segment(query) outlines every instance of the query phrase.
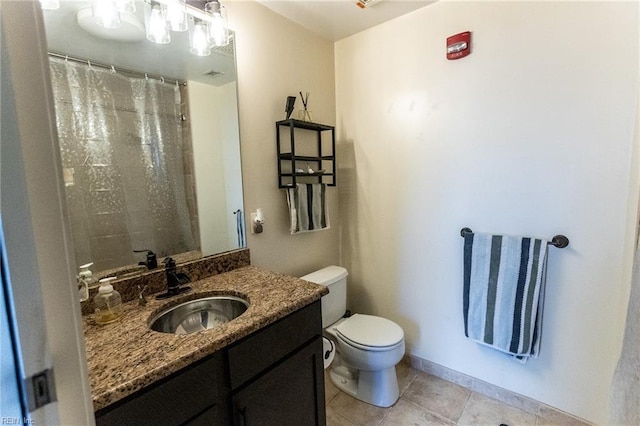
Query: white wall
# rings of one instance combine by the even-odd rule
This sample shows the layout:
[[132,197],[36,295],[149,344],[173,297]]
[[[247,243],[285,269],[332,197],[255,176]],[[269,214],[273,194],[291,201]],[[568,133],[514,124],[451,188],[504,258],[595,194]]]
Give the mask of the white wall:
[[235,81],[219,87],[222,104],[226,106],[221,111],[221,133],[223,144],[223,156],[225,179],[225,187],[227,206],[227,223],[229,242],[228,240],[229,247],[236,247],[238,242],[236,215],[231,213],[239,209],[243,211],[243,200],[242,181],[241,158],[240,149],[238,143],[240,139],[239,134],[239,121],[237,103],[237,85]]
[[[235,92],[235,84],[231,83],[221,87],[190,81],[188,81],[190,122],[191,126],[199,226],[200,230],[201,249],[204,254],[221,253],[237,245],[235,225],[231,228],[229,220],[235,217],[232,212],[242,206],[234,196],[232,190],[241,195],[241,188],[229,188],[229,182],[241,182],[240,170],[234,167],[227,167],[227,164],[239,164],[239,151],[237,145],[237,134],[230,133],[230,129],[237,129],[237,113],[235,100],[229,100],[229,91]],[[234,105],[233,109],[227,106]]]
[[[310,107],[315,121],[331,125],[335,124],[334,54],[333,43],[315,35],[254,1],[226,2],[230,24],[236,35],[242,168],[246,219],[258,208],[263,208],[266,221],[263,234],[252,235],[247,219],[247,238],[252,264],[268,267],[275,271],[300,276],[324,266],[338,262],[338,231],[340,220],[338,213],[338,190],[334,186],[327,189],[331,230],[290,236],[287,206],[284,189],[278,189],[275,122],[285,118],[285,97],[301,92],[310,92]],[[296,109],[302,106],[298,97]]]
[[[619,350],[629,286],[635,215],[638,189],[637,169],[631,165],[638,84],[638,4],[602,2],[441,2],[336,43],[336,96],[339,151],[339,182],[343,263],[350,271],[350,306],[356,310],[388,316],[404,327],[409,353],[540,401],[592,421],[604,423],[610,381]],[[550,249],[541,356],[523,365],[464,338],[462,319],[462,240],[458,231],[466,226],[478,231],[547,237],[563,232],[572,240],[569,249]],[[473,54],[463,60],[445,60],[445,37],[467,30],[473,31]]]

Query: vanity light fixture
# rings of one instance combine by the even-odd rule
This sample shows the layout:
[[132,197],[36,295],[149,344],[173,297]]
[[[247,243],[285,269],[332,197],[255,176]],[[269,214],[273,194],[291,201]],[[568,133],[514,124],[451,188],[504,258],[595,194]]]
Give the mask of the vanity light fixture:
[[[166,44],[171,42],[170,31],[190,31],[189,39],[190,43],[189,50],[194,54],[200,56],[210,55],[211,47],[222,47],[230,44],[230,33],[228,26],[225,7],[217,0],[144,0],[144,33],[149,41],[159,44]],[[132,25],[132,21],[141,22],[136,15],[136,0],[93,0],[90,9],[90,23],[88,13],[82,11],[78,12],[78,22],[82,28],[95,35],[106,34],[108,39],[127,41],[136,41],[133,36],[119,37],[116,33],[125,27],[129,30],[137,25]],[[59,0],[40,0],[41,7],[46,10],[57,9],[60,5]],[[82,19],[79,15],[83,13]]]
[[97,25],[109,29],[117,29],[121,27],[120,11],[119,11],[115,0],[95,0],[92,4],[92,20]]
[[186,4],[184,0],[175,0],[177,1],[163,2],[161,4],[162,14],[165,22],[168,29],[175,32],[182,32],[188,30],[188,26]]
[[200,56],[207,56],[210,54],[209,29],[206,21],[191,17],[190,20],[191,25],[190,32],[190,52],[195,55]]
[[226,9],[220,4],[218,0],[212,0],[205,5],[205,12],[212,18],[209,22],[209,35],[210,43],[216,46],[226,46],[229,42],[229,35],[226,16]]
[[151,1],[150,3],[146,3],[145,8],[145,19],[146,39],[157,44],[168,44],[171,40],[169,28],[167,27],[166,22],[163,16],[161,4],[155,1]]
[[[225,7],[217,0],[206,1],[198,0],[156,0],[163,5],[165,12],[164,16],[165,26],[174,31],[183,31],[187,24],[190,32],[190,52],[198,56],[209,56],[212,46],[219,47],[229,45],[230,39]],[[182,16],[187,18],[182,22]],[[180,13],[184,9],[184,16]]]
[[135,2],[134,0],[114,0],[116,7],[117,11],[121,13],[131,13],[129,14],[135,13],[136,9]]
[[198,56],[205,56],[209,55],[213,46],[220,47],[228,45],[230,41],[230,34],[227,21],[226,10],[219,0],[144,0],[153,6],[155,2],[160,4],[163,11],[163,19],[165,27],[173,31],[183,31],[189,28],[190,52]]
[[[187,24],[190,32],[190,51],[194,54],[200,56],[206,56],[210,54],[210,48],[214,46],[219,47],[228,45],[230,41],[230,34],[226,14],[226,10],[224,6],[220,4],[219,0],[157,0],[165,9],[165,25],[170,29],[174,31],[184,31]],[[175,21],[180,23],[176,27],[170,17],[176,16]],[[181,16],[186,16],[189,22],[185,19],[183,23]],[[178,12],[184,10],[184,15]]]

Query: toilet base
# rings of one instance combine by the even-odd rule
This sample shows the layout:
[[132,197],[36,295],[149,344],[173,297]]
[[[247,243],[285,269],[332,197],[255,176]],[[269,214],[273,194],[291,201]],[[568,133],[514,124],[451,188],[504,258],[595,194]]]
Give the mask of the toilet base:
[[353,397],[369,404],[385,408],[392,406],[399,399],[399,391],[396,373],[395,366],[381,370],[373,371],[356,370],[342,366],[331,368],[330,373],[330,377],[335,386]]

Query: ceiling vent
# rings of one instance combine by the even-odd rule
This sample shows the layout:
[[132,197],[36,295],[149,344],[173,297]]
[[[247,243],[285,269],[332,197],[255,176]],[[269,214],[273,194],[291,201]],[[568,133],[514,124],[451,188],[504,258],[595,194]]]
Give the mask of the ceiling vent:
[[214,70],[209,70],[203,74],[204,76],[211,77],[213,78],[218,76],[224,74],[223,72]]

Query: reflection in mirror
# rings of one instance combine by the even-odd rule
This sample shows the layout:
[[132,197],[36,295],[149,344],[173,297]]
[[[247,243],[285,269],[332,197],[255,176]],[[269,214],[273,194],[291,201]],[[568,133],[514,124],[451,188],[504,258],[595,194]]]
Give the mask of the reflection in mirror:
[[199,239],[190,137],[187,128],[182,127],[183,105],[179,86],[152,79],[132,77],[74,61],[51,58],[50,64],[67,204],[74,237],[77,262],[82,263],[93,262],[97,271],[134,263],[134,250],[150,249],[160,255],[164,255],[199,250]]
[[[93,262],[95,272],[119,268],[129,271],[146,257],[146,253],[134,253],[134,250],[153,250],[161,261],[165,256],[183,253],[210,255],[245,246],[235,73],[234,43],[222,48],[213,48],[209,57],[195,57],[188,52],[188,33],[178,33],[168,45],[153,44],[142,38],[131,42],[108,40],[93,36],[79,27],[78,22],[89,2],[63,1],[59,10],[44,11],[49,50],[56,53],[50,60],[59,138],[68,209],[78,265]],[[130,15],[129,22],[135,18],[144,32],[143,2],[136,2],[139,15]]]

